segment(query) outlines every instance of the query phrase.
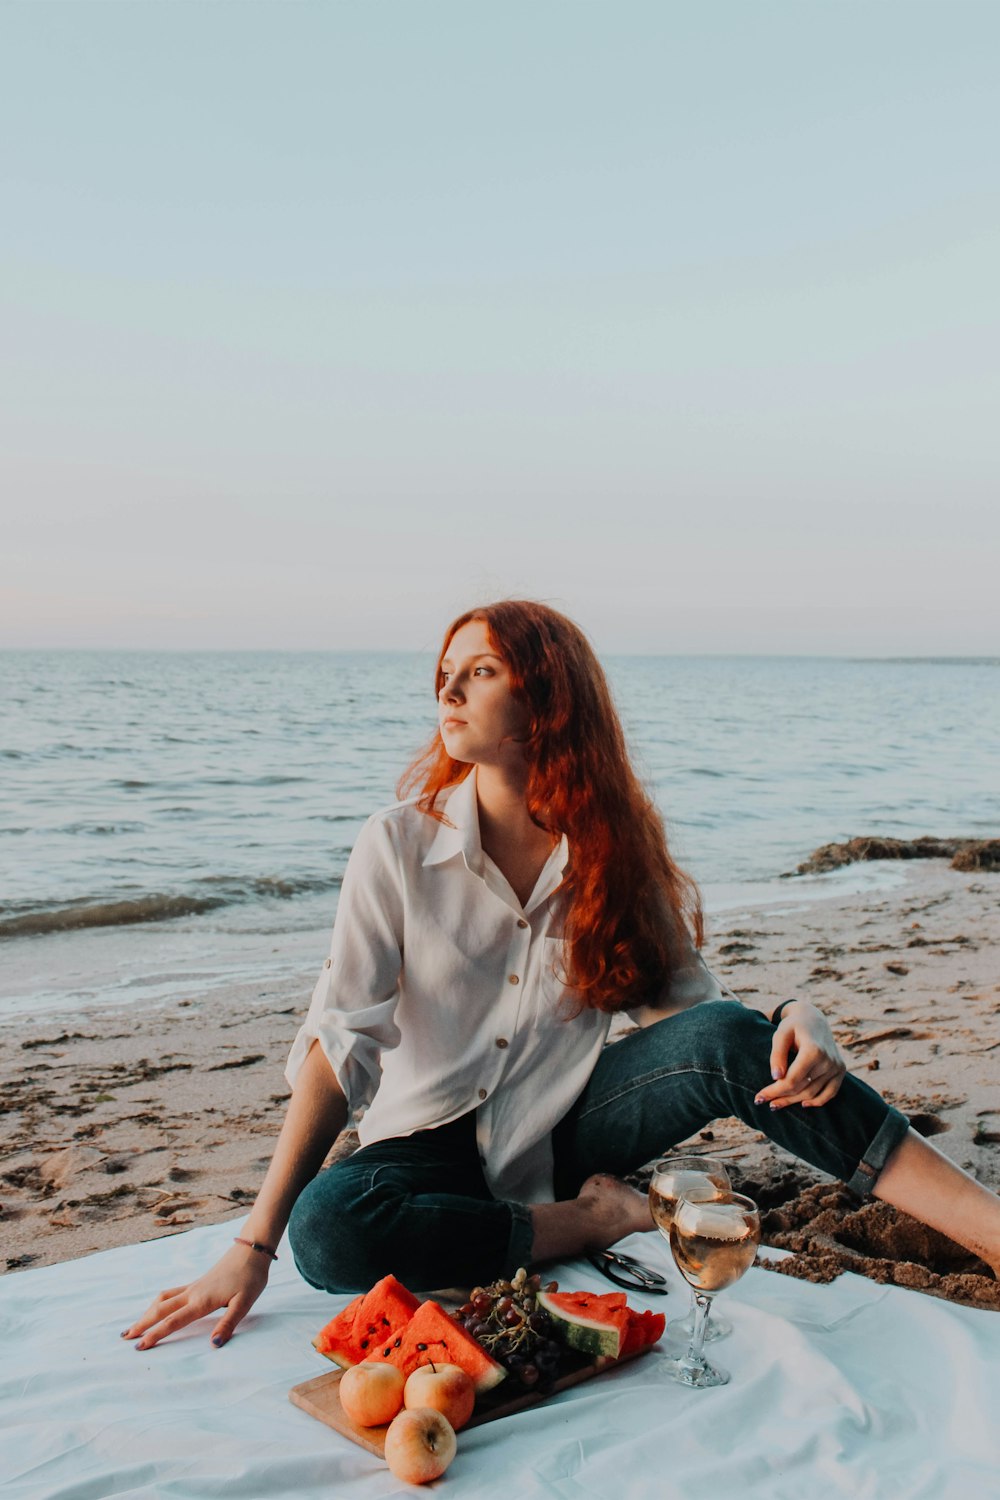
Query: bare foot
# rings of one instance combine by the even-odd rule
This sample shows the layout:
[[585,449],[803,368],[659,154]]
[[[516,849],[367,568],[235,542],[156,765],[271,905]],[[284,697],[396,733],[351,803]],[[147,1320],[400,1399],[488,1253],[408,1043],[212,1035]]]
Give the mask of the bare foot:
[[586,1180],[579,1191],[577,1203],[593,1217],[595,1237],[585,1248],[592,1249],[603,1249],[631,1233],[647,1231],[655,1228],[649,1209],[648,1197],[614,1176],[603,1174],[595,1174]]
[[537,1262],[575,1255],[581,1252],[606,1248],[631,1233],[654,1229],[646,1196],[609,1174],[596,1174],[585,1180],[576,1199],[552,1203],[533,1205],[530,1210],[533,1229],[532,1261]]

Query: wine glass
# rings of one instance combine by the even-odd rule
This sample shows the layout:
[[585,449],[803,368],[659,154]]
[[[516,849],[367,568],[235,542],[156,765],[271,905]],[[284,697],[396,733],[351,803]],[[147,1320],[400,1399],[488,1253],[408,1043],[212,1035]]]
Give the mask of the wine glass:
[[696,1308],[694,1334],[685,1355],[664,1362],[667,1376],[691,1388],[707,1388],[728,1383],[730,1374],[708,1364],[703,1355],[705,1329],[713,1295],[735,1283],[753,1263],[760,1240],[760,1218],[756,1203],[742,1194],[695,1187],[678,1199],[670,1234],[672,1252],[679,1271],[693,1288]]
[[[668,1243],[676,1202],[680,1194],[691,1188],[714,1188],[722,1192],[731,1191],[731,1181],[724,1165],[713,1158],[683,1154],[658,1160],[654,1165],[649,1187],[649,1206],[654,1222]],[[693,1335],[695,1318],[695,1299],[692,1291],[689,1311],[684,1317],[671,1320],[666,1327],[667,1335],[688,1343]],[[708,1320],[704,1342],[709,1342],[728,1336],[732,1331],[732,1323],[716,1314]]]

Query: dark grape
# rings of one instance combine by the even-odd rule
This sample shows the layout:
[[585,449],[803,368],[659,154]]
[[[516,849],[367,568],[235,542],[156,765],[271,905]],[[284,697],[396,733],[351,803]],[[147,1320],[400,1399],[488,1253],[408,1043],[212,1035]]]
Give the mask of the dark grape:
[[[552,1319],[536,1302],[542,1280],[536,1273],[529,1277],[526,1269],[520,1267],[510,1280],[499,1279],[488,1286],[474,1287],[456,1316],[468,1332],[483,1344],[487,1351],[507,1369],[511,1377],[526,1388],[550,1389],[560,1364],[561,1348],[551,1337]],[[556,1291],[559,1284],[551,1281],[546,1289]]]

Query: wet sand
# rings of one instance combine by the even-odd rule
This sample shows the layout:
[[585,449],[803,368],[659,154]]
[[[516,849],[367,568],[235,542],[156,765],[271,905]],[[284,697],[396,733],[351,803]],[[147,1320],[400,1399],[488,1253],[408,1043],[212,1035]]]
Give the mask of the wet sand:
[[[0,1110],[4,1147],[0,1186],[1,1270],[13,1272],[232,1218],[236,1229],[260,1184],[285,1108],[284,1060],[309,996],[290,986],[263,992],[257,985],[206,998],[196,994],[154,1012],[96,1010],[0,1028]],[[1000,961],[1000,876],[959,870],[935,859],[906,869],[906,885],[886,893],[839,896],[807,907],[775,904],[714,919],[704,953],[709,964],[735,992],[768,1007],[795,993],[816,1002],[830,1018],[851,1067],[910,1115],[915,1127],[985,1184],[1000,1191]],[[825,1280],[845,1269],[978,1306],[1000,1309],[1000,1287],[980,1261],[876,1201],[864,1205],[739,1122],[720,1120],[690,1143],[727,1159],[737,1182],[765,1208],[765,1243],[794,1253],[773,1263],[780,1273]]]

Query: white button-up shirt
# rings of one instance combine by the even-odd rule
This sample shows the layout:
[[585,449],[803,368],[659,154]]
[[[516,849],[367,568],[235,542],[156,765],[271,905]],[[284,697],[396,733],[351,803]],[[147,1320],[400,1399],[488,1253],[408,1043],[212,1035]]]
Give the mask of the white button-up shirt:
[[505,877],[481,847],[474,771],[446,796],[447,825],[423,813],[411,802],[398,804],[369,818],[353,849],[344,878],[331,945],[306,1017],[289,1055],[285,1076],[292,1085],[314,1039],[318,1039],[357,1120],[361,1145],[444,1125],[474,1110],[478,1145],[488,1188],[497,1198],[528,1202],[552,1201],[551,1131],[583,1090],[606,1041],[612,1017],[590,1008],[574,1015],[559,974],[562,945],[560,902],[555,898],[569,854],[565,838],[554,848],[523,908]]

